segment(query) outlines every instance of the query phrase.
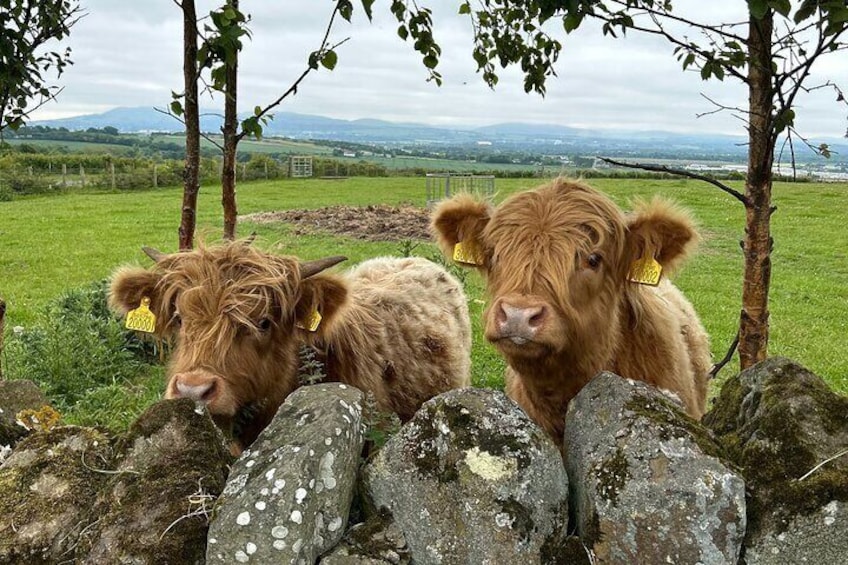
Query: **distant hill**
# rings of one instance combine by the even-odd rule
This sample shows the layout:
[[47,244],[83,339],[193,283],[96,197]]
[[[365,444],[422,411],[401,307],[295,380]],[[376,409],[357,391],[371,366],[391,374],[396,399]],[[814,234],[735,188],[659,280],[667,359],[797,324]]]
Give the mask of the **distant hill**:
[[[266,136],[283,136],[296,139],[328,140],[390,145],[417,144],[456,146],[490,144],[512,150],[525,150],[544,153],[579,153],[642,157],[653,157],[671,155],[740,159],[746,152],[744,137],[703,134],[683,134],[658,131],[591,130],[548,124],[506,123],[474,128],[446,128],[414,123],[396,123],[373,119],[343,120],[320,116],[278,111],[265,129]],[[78,130],[111,126],[125,133],[152,131],[182,131],[182,124],[174,118],[148,107],[121,107],[102,113],[55,120],[40,121],[30,124]],[[220,113],[204,112],[201,118],[201,130],[208,132],[219,132],[222,118]],[[848,144],[843,140],[819,140],[830,144],[832,149],[843,155],[848,155]]]

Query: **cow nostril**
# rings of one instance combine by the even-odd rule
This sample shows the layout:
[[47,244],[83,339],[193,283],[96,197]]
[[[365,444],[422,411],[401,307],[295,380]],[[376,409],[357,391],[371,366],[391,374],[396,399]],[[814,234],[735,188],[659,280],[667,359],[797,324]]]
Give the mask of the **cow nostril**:
[[216,394],[217,390],[217,384],[213,381],[209,386],[207,390],[202,393],[200,400],[204,402],[209,402],[213,399]]
[[533,328],[539,327],[544,321],[547,315],[547,311],[545,307],[538,307],[529,317],[528,321],[528,325]]
[[496,310],[496,321],[500,326],[506,323],[508,319],[508,314],[504,305],[502,302],[497,305]]

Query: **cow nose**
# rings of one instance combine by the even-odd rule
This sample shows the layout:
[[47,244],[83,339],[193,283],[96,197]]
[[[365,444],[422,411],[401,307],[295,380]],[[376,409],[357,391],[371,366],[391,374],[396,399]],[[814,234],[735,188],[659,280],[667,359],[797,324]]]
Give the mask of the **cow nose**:
[[217,387],[215,379],[211,377],[205,377],[189,374],[179,374],[173,376],[173,384],[171,388],[169,397],[174,398],[186,398],[207,403],[211,402],[215,397],[217,393]]
[[548,308],[543,304],[535,304],[524,306],[516,306],[505,301],[501,301],[497,308],[496,317],[497,326],[501,336],[512,339],[519,344],[534,337],[539,330],[543,326],[548,315]]

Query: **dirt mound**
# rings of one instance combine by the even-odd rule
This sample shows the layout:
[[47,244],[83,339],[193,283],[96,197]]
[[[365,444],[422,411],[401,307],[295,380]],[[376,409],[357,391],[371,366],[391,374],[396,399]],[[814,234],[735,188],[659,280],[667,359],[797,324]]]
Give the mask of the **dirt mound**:
[[259,223],[270,223],[281,222],[295,225],[294,233],[298,235],[306,234],[327,233],[365,240],[376,241],[427,240],[431,237],[428,227],[429,221],[429,213],[426,209],[408,205],[395,206],[379,205],[370,205],[365,207],[345,206],[337,206],[308,210],[293,210],[273,212],[261,212],[245,216],[241,219]]

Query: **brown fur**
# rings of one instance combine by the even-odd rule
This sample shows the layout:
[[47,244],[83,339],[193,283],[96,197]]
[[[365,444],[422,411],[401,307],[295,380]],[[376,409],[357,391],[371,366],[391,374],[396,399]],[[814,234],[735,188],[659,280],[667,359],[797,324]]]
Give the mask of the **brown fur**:
[[[329,380],[340,381],[373,393],[381,409],[393,411],[406,421],[426,399],[447,390],[469,385],[470,357],[470,327],[465,296],[459,283],[439,266],[420,258],[397,259],[385,258],[366,261],[345,275],[319,274],[302,280],[298,260],[262,252],[240,242],[165,256],[150,269],[123,267],[112,278],[110,306],[123,313],[137,307],[144,296],[151,299],[151,310],[157,315],[156,332],[160,337],[176,337],[176,346],[168,368],[169,381],[166,397],[179,396],[175,383],[191,384],[215,382],[207,404],[216,421],[227,430],[245,409],[252,409],[252,420],[235,439],[243,446],[247,446],[270,421],[280,404],[299,384],[296,378],[301,345],[310,344],[321,353]],[[314,334],[295,326],[316,307],[324,318]]]
[[[646,248],[664,267],[664,275],[677,269],[698,241],[698,233],[688,213],[661,199],[639,204],[629,217],[605,196],[581,182],[559,179],[533,190],[516,194],[496,208],[463,194],[440,204],[433,214],[432,226],[442,251],[450,257],[456,242],[472,242],[483,255],[483,264],[478,267],[486,278],[489,302],[484,315],[486,336],[507,359],[506,392],[559,443],[563,436],[566,405],[591,378],[604,369],[669,390],[679,397],[690,415],[700,419],[705,409],[707,378],[710,362],[708,338],[690,303],[674,285],[664,279],[657,288],[626,281],[631,263],[644,255]],[[519,340],[509,337],[501,325],[508,307],[535,313],[532,333]]]

